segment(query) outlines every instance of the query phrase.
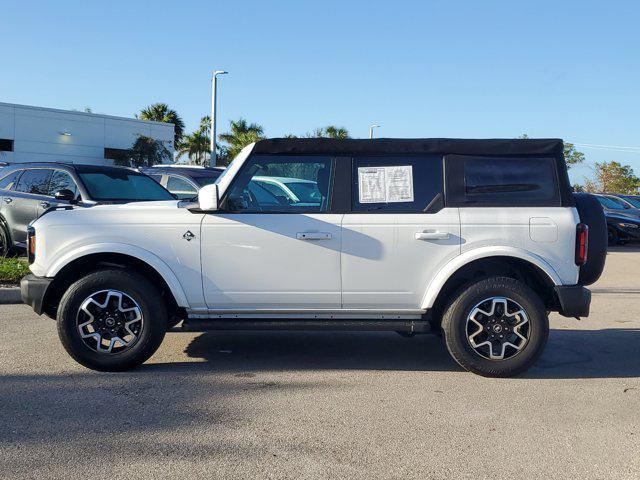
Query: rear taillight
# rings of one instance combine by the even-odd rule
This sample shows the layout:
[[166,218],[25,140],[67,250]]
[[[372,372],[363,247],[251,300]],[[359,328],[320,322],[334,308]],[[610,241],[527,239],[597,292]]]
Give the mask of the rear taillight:
[[581,223],[577,224],[576,235],[575,258],[576,265],[580,266],[584,265],[587,261],[588,253],[588,225]]
[[30,264],[34,262],[35,258],[36,250],[36,235],[34,227],[29,227],[27,233],[28,257],[28,261]]

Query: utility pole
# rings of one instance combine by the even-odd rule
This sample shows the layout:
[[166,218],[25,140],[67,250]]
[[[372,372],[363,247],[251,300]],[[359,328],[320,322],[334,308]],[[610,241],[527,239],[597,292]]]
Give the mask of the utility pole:
[[210,143],[210,166],[214,167],[217,165],[216,144],[216,115],[217,103],[216,99],[217,81],[217,76],[227,74],[228,72],[221,70],[217,70],[212,73],[212,89],[211,110]]

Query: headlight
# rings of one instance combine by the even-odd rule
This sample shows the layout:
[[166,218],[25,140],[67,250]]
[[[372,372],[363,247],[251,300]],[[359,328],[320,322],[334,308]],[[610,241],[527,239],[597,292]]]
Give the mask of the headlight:
[[631,229],[636,229],[640,227],[636,224],[626,223],[618,223],[618,226],[622,228]]

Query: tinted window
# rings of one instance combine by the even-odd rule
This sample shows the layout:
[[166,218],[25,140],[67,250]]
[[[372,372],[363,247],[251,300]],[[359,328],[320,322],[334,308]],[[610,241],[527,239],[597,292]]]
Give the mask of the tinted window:
[[436,211],[443,206],[442,193],[443,189],[442,164],[442,156],[438,155],[425,156],[361,157],[354,159],[352,176],[354,183],[352,190],[352,210],[356,212],[405,213],[426,213]]
[[101,201],[117,201],[121,200],[132,201],[170,200],[175,198],[169,192],[152,179],[145,175],[132,172],[99,171],[91,171],[77,172],[92,200]]
[[161,183],[162,175],[160,174],[156,174],[152,175],[148,174],[147,175],[154,180],[159,183]]
[[608,197],[604,197],[598,196],[597,198],[600,204],[606,208],[614,210],[624,210],[629,208],[619,203]]
[[200,187],[215,183],[218,178],[220,177],[220,173],[214,173],[210,176],[199,176],[194,178],[194,180],[198,183]]
[[48,190],[49,180],[53,171],[49,169],[27,169],[20,178],[15,188],[16,191],[33,194],[48,195]]
[[625,200],[632,204],[634,207],[639,208],[640,208],[640,198],[630,197],[625,197]]
[[543,201],[552,201],[558,197],[554,158],[509,158],[465,157],[464,162],[464,194],[467,202],[474,203],[479,202],[505,204],[516,202]]
[[[252,156],[243,166],[231,185],[225,206],[228,211],[252,213],[284,213],[325,212],[329,210],[331,189],[332,161],[329,157],[308,156]],[[289,186],[298,183],[309,184],[309,190],[315,191],[316,195],[296,195]]]
[[10,190],[19,176],[22,172],[22,170],[17,170],[7,175],[0,179],[0,189],[3,189]]
[[187,199],[192,198],[197,195],[197,191],[195,187],[190,183],[182,178],[170,175],[167,182],[167,190],[175,195],[181,199]]
[[67,172],[59,170],[55,170],[51,177],[49,186],[48,195],[53,196],[55,195],[55,193],[61,190],[69,190],[73,192],[76,197],[78,195],[78,191],[77,186],[71,177]]

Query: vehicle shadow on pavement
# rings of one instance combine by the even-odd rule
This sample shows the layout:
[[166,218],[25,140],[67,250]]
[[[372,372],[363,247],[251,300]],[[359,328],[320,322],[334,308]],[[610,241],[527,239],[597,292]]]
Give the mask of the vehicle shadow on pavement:
[[232,372],[338,370],[463,371],[450,357],[440,338],[434,335],[418,335],[409,339],[392,332],[303,332],[281,331],[220,331],[206,333],[198,336],[188,346],[185,353],[190,357],[203,359],[213,368],[219,371]]
[[[199,335],[188,346],[185,352],[189,357],[206,360],[199,363],[183,364],[183,368],[210,369],[223,372],[242,372],[316,370],[385,370],[408,371],[463,371],[451,358],[441,338],[433,335],[419,335],[412,338],[404,338],[392,332],[241,332],[221,331]],[[640,329],[614,329],[592,330],[552,329],[547,347],[539,361],[521,378],[540,379],[585,378],[617,378],[640,377]],[[172,370],[171,364],[155,364],[143,368]]]

